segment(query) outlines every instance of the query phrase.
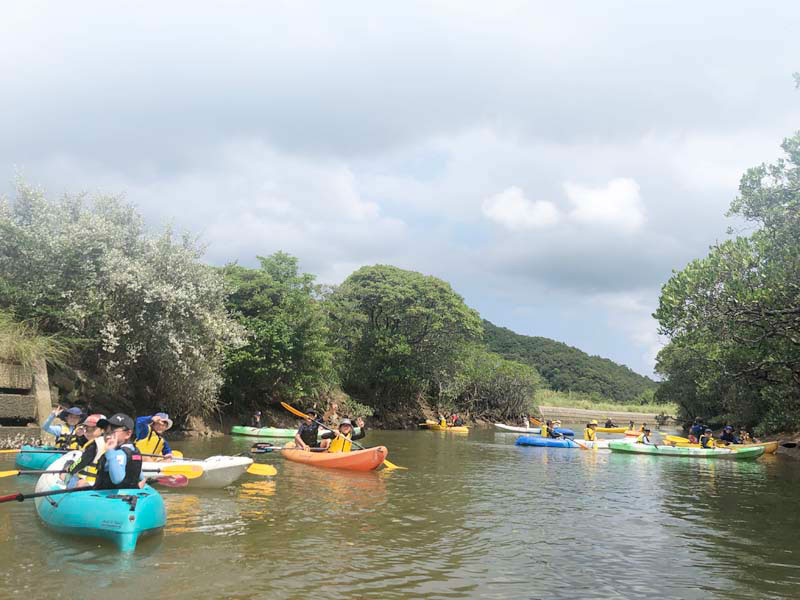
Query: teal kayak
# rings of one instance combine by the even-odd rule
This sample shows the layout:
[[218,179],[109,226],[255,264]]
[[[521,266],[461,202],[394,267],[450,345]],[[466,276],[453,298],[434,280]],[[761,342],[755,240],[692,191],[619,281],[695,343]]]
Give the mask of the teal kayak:
[[[64,534],[105,538],[113,540],[122,552],[133,552],[140,536],[159,532],[166,524],[166,512],[162,496],[148,484],[141,489],[92,490],[35,498],[35,507],[41,519],[49,527]],[[65,489],[65,484],[58,473],[41,475],[36,486],[36,493]],[[75,451],[62,456],[49,467],[53,470],[60,470],[68,460],[79,460],[81,452]]]
[[716,448],[712,449],[663,445],[654,445],[616,441],[611,441],[608,446],[612,451],[617,452],[644,454],[662,456],[672,456],[696,458],[709,458],[734,460],[755,459],[764,453],[764,447],[749,447],[736,450],[724,448]]
[[40,446],[22,445],[21,451],[16,456],[15,464],[21,469],[34,470],[43,470],[48,468],[51,464],[64,455],[64,453],[52,452],[35,452],[46,450],[56,450],[55,446]]
[[[293,438],[297,432],[297,429],[287,429],[266,427],[258,428],[243,426],[233,426],[231,429],[231,435],[238,435],[255,437],[276,438]],[[354,427],[354,433],[360,432],[360,428]],[[320,427],[319,436],[326,430]]]

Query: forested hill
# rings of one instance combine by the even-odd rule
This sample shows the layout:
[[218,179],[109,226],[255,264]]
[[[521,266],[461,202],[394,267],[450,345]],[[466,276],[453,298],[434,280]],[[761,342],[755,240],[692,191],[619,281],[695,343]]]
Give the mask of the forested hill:
[[645,398],[650,399],[657,386],[656,382],[608,359],[590,355],[578,349],[548,338],[521,335],[483,320],[484,339],[489,349],[510,360],[516,360],[535,367],[551,388],[560,391],[570,391],[601,395],[619,403],[631,403]]

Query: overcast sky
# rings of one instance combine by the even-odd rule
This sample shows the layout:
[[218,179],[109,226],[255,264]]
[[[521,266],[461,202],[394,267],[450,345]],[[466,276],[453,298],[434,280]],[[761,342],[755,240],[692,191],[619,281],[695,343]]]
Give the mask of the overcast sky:
[[208,262],[255,265],[255,256],[282,250],[299,257],[303,269],[336,284],[361,265],[386,263],[442,277],[487,319],[523,334],[551,337],[650,374],[659,343],[651,314],[670,272],[703,255],[732,223],[724,216],[744,169],[780,156],[779,142],[800,127],[800,93],[794,89],[791,73],[800,70],[800,2],[623,1],[551,2],[292,2],[18,2],[5,6],[0,21],[0,188],[10,194],[16,171],[54,194],[86,190],[125,194],[155,227],[167,222],[200,234],[209,245]]

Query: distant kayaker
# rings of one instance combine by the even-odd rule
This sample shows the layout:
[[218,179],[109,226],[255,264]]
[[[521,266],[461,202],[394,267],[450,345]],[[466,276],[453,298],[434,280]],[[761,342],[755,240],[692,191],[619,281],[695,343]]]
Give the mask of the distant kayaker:
[[633,420],[631,420],[629,421],[628,430],[631,431],[635,431],[635,424]]
[[83,445],[81,458],[69,468],[70,477],[67,484],[67,488],[88,486],[94,484],[97,472],[96,465],[105,452],[104,429],[98,426],[98,422],[107,418],[101,414],[93,414],[88,416],[82,424],[88,441]]
[[747,444],[752,443],[756,441],[750,434],[746,429],[741,429],[739,432],[739,437],[742,444]]
[[[164,432],[173,426],[173,422],[169,417],[167,413],[160,412],[150,416],[137,417],[135,424],[135,444],[140,453],[144,455],[159,455],[168,460],[173,458],[172,450],[164,437]],[[145,460],[156,460],[152,457],[145,457]]]
[[716,447],[716,443],[713,437],[713,433],[710,428],[706,428],[701,436],[700,435],[699,441],[701,448],[711,449]]
[[584,440],[589,441],[596,441],[596,431],[598,424],[598,420],[592,420],[586,427],[584,430]]
[[703,434],[706,428],[706,426],[702,424],[702,420],[700,417],[696,417],[692,426],[689,431],[689,437],[690,443],[699,443],[699,439]]
[[439,413],[439,423],[440,427],[445,428],[447,427],[447,421],[443,414]]
[[299,448],[305,450],[319,447],[319,443],[317,438],[319,427],[318,423],[316,422],[317,412],[314,408],[306,411],[306,417],[294,437],[295,445]]
[[611,428],[618,427],[610,417],[606,417],[606,419],[604,427],[609,428]]
[[560,438],[564,436],[560,433],[555,432],[555,426],[558,421],[553,421],[547,420],[544,425],[541,426],[541,430],[540,435],[545,438]]
[[451,426],[454,427],[459,426],[463,426],[464,422],[462,418],[458,415],[455,413],[451,415]]
[[106,429],[105,440],[106,450],[98,462],[95,489],[108,489],[143,488],[145,482],[141,473],[142,465],[142,456],[132,441],[134,422],[129,415],[118,413],[109,418],[99,420],[97,425]]
[[353,440],[362,439],[366,434],[366,429],[363,419],[359,418],[355,423],[361,430],[356,434],[354,431],[352,423],[350,419],[342,419],[339,424],[338,435],[336,431],[327,431],[321,435],[321,440],[320,447],[325,448],[330,452],[350,452]]
[[649,428],[645,428],[637,438],[637,443],[649,445],[654,445],[651,439],[650,434],[651,436],[651,431]]
[[257,428],[261,428],[262,426],[261,420],[262,416],[262,415],[261,411],[255,411],[251,418],[251,427]]
[[640,432],[643,433],[647,428],[647,423],[643,423],[640,428]]
[[734,433],[733,427],[730,425],[726,425],[719,439],[726,444],[743,444],[742,440],[736,435]]
[[[54,409],[42,425],[42,429],[56,437],[55,444],[58,449],[77,449],[86,442],[78,428],[82,415],[82,410],[76,406],[65,410],[59,406]],[[52,422],[57,417],[64,421],[66,425],[53,425]]]

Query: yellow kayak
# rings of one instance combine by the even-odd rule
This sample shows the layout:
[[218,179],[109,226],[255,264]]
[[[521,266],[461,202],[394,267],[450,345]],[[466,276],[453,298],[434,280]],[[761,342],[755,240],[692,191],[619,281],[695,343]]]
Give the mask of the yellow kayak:
[[597,432],[608,433],[625,433],[627,429],[626,427],[597,427],[596,430]]
[[[776,452],[779,445],[779,441],[767,441],[769,442],[764,442],[744,444],[733,444],[726,446],[721,444],[717,447],[727,448],[737,450],[742,448],[763,447],[766,454],[773,454]],[[670,445],[674,445],[680,447],[692,447],[699,448],[700,444],[694,443],[690,443],[688,439],[677,436],[667,435],[664,440]]]
[[469,433],[469,427],[465,426],[458,426],[454,427],[446,426],[444,427],[439,424],[432,424],[428,425],[428,429],[434,431],[443,431],[459,433]]

